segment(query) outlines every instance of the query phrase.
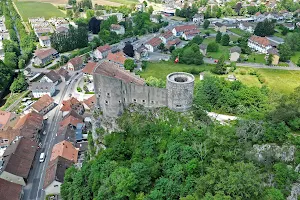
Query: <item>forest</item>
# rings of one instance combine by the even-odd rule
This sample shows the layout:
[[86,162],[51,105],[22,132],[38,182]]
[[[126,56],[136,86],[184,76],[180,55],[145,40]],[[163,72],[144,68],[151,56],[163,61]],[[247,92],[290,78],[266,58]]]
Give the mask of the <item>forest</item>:
[[[299,177],[299,154],[300,140],[299,136],[300,124],[300,87],[296,89],[294,93],[286,96],[275,94],[266,87],[259,88],[246,86],[238,81],[232,82],[227,81],[222,78],[208,77],[203,81],[195,85],[194,106],[190,112],[182,113],[177,113],[164,108],[150,110],[133,104],[118,120],[120,131],[108,134],[102,129],[98,129],[97,133],[102,140],[93,141],[89,135],[89,144],[90,154],[80,170],[73,167],[67,170],[61,189],[61,194],[64,200],[100,200],[105,199],[170,200],[178,199],[183,200],[223,200],[240,199],[283,200],[289,196],[293,185]],[[237,121],[229,122],[225,125],[221,125],[211,120],[204,111],[217,111],[221,113],[228,113],[239,117]],[[96,153],[95,146],[101,143],[107,147]]]

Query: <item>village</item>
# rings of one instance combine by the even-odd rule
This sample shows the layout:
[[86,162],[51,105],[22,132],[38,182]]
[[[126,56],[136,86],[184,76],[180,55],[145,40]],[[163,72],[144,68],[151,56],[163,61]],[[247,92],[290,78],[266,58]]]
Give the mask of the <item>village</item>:
[[[232,82],[240,80],[233,71],[238,67],[258,69],[290,70],[299,71],[300,61],[299,50],[293,50],[287,40],[288,35],[300,33],[300,9],[289,11],[285,9],[276,10],[276,1],[267,1],[263,3],[251,2],[239,2],[234,6],[246,13],[248,7],[256,7],[263,5],[267,8],[265,12],[257,11],[236,16],[208,17],[208,13],[213,12],[214,6],[225,7],[227,2],[209,0],[205,6],[199,6],[190,18],[178,13],[187,9],[187,5],[179,1],[165,1],[163,7],[148,13],[154,2],[139,2],[130,14],[103,10],[101,14],[92,16],[88,21],[89,31],[81,29],[81,24],[70,17],[29,17],[24,26],[31,30],[36,40],[31,57],[21,58],[25,48],[21,46],[18,59],[22,68],[14,68],[13,72],[17,73],[15,81],[21,81],[25,88],[15,91],[21,95],[0,111],[0,189],[6,193],[0,192],[0,200],[35,199],[61,199],[60,195],[66,169],[73,167],[80,169],[89,153],[89,145],[93,140],[92,132],[96,131],[94,114],[115,100],[109,85],[104,88],[100,79],[103,75],[121,80],[127,83],[157,88],[161,81],[164,89],[166,80],[156,79],[153,84],[145,74],[152,63],[164,65],[175,69],[165,74],[158,71],[154,72],[165,77],[173,73],[182,72],[190,75],[185,76],[194,78],[197,83],[202,81],[211,74],[219,75]],[[20,42],[20,36],[18,32],[15,41],[11,38],[10,31],[16,29],[16,25],[7,29],[4,14],[0,19],[0,58],[8,67],[11,54],[8,42]],[[161,103],[156,97],[170,98],[163,89],[154,99],[138,100],[131,96],[129,102],[151,107],[165,107],[167,103]],[[195,67],[189,70],[177,68],[182,65],[207,66],[214,68],[209,71],[199,70]],[[223,115],[227,119],[218,120],[217,117],[211,117],[223,124],[227,124],[227,120],[236,120],[236,117]],[[125,100],[120,100],[112,106],[125,104]],[[71,11],[73,6],[68,4],[64,8]],[[258,77],[260,83],[265,84],[264,80]],[[101,30],[93,32],[97,25]],[[193,3],[188,1],[189,9]],[[101,28],[105,23],[105,31]],[[15,53],[14,45],[10,44]],[[80,13],[86,17],[87,13]],[[75,43],[81,39],[81,43]],[[176,106],[181,108],[181,104]]]

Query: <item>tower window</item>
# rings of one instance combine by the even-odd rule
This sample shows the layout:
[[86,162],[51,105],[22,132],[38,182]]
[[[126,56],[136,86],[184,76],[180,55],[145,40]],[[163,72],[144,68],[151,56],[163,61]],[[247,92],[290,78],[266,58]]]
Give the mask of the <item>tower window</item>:
[[105,103],[107,106],[109,102],[106,100],[105,99]]
[[152,99],[151,104],[154,104],[154,101]]
[[121,100],[119,100],[119,104],[121,104]]
[[110,97],[110,93],[107,93],[107,96]]
[[145,100],[142,100],[142,103],[145,103]]
[[133,99],[134,103],[136,103],[138,101],[135,99]]

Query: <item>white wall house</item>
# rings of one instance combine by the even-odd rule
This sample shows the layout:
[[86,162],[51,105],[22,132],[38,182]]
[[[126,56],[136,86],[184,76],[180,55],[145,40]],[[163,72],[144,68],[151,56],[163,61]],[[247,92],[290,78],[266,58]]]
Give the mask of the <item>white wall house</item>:
[[260,53],[262,53],[266,54],[268,50],[272,48],[270,41],[265,37],[261,37],[253,35],[254,36],[251,36],[248,40],[248,45],[251,49]]
[[46,94],[47,94],[51,97],[53,96],[56,90],[55,85],[55,84],[48,82],[34,82],[33,84],[32,82],[31,90],[34,97],[35,98],[39,98]]
[[39,38],[39,42],[42,47],[51,47],[51,43],[50,38],[49,36],[40,36]]
[[239,22],[238,28],[242,30],[246,31],[250,33],[253,33],[255,28],[255,25],[247,22],[241,22],[240,24]]
[[111,52],[111,48],[110,45],[103,45],[105,46],[101,46],[97,47],[95,51],[94,52],[94,57],[97,59],[101,59],[106,58],[109,52]]

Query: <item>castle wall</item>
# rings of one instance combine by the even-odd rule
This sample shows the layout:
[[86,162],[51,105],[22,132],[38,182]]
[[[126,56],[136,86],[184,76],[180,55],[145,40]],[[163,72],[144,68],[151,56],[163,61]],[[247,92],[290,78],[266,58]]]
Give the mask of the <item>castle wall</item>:
[[132,103],[135,103],[143,105],[146,107],[162,107],[167,106],[168,102],[167,94],[168,96],[167,89],[145,86],[138,85],[131,83],[126,83],[121,80],[111,77],[106,76],[99,74],[94,74],[94,78],[95,92],[97,99],[97,106],[100,107],[103,112],[103,115],[108,116],[118,116],[122,114],[125,107]]

